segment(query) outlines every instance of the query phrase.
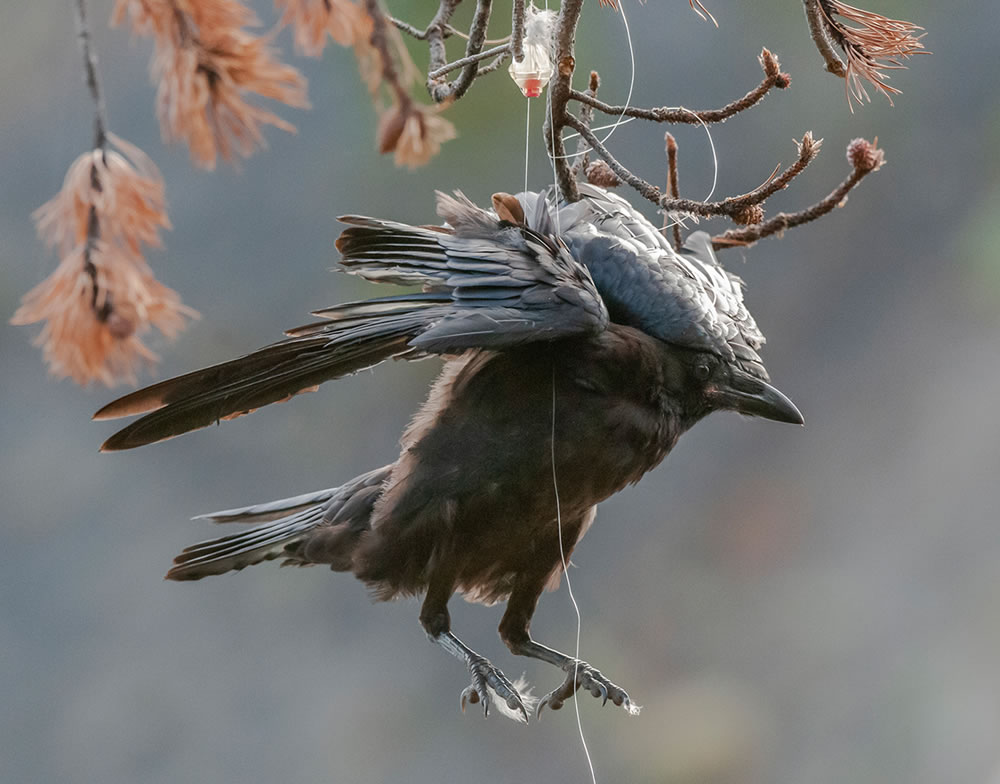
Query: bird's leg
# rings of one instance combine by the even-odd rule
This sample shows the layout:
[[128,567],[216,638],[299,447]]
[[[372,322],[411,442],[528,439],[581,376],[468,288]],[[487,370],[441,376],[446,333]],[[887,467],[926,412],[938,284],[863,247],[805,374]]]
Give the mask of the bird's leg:
[[487,659],[470,648],[450,630],[450,615],[447,608],[447,603],[454,589],[453,576],[444,579],[444,575],[437,575],[431,580],[420,614],[420,622],[430,639],[452,655],[464,661],[471,675],[472,683],[461,693],[461,704],[463,712],[467,701],[471,704],[482,702],[485,717],[489,714],[490,696],[488,690],[492,690],[511,712],[506,714],[527,723],[528,715],[520,694],[506,676]]
[[631,715],[637,715],[640,707],[633,703],[626,691],[612,682],[599,671],[586,662],[555,650],[532,640],[529,631],[531,618],[545,583],[545,578],[538,580],[519,584],[512,593],[499,627],[499,634],[513,654],[537,659],[555,665],[568,674],[563,683],[540,700],[536,707],[536,717],[546,705],[556,711],[582,687],[596,697],[602,698],[604,705],[609,699],[616,705],[622,706]]

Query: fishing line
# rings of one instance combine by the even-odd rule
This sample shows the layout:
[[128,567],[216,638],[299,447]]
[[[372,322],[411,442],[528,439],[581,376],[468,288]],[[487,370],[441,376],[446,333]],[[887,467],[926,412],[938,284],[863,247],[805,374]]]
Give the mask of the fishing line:
[[524,166],[524,181],[523,192],[527,193],[528,187],[529,157],[530,147],[530,114],[531,98],[526,98],[526,122],[525,143]]
[[[553,486],[555,498],[558,536],[560,557],[568,594],[574,609],[577,621],[575,646],[573,680],[575,686],[579,671],[582,622],[581,613],[572,588],[563,542],[562,529],[561,508],[558,485],[555,455],[556,392],[555,377],[555,363],[552,365],[552,403],[550,453]],[[596,775],[582,725],[578,691],[573,697],[576,718],[579,735],[589,769],[592,784],[597,784]]]

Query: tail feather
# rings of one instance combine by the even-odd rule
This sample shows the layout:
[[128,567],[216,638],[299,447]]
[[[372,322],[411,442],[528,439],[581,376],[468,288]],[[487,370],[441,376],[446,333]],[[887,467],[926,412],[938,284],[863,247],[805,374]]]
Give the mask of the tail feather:
[[337,487],[264,503],[214,512],[196,516],[193,520],[206,519],[219,523],[239,522],[237,523],[266,522],[284,518],[311,506],[323,506],[326,512],[326,521],[333,521],[348,502],[356,493],[365,488],[380,485],[389,476],[392,466],[391,464],[364,473],[347,483]]
[[174,560],[174,565],[168,572],[165,578],[179,581],[200,579],[205,576],[223,574],[230,571],[237,571],[251,565],[281,557],[285,554],[285,547],[317,527],[323,521],[323,507],[314,506],[287,518],[255,527],[241,533],[199,543],[184,549]]
[[[221,522],[260,522],[264,523],[235,534],[200,542],[185,548],[176,558],[166,577],[173,580],[191,580],[238,570],[263,561],[286,557],[296,562],[309,563],[295,545],[316,535],[316,529],[323,527],[331,531],[348,528],[359,532],[368,527],[370,514],[377,495],[377,490],[390,475],[393,465],[389,464],[365,473],[338,487],[261,504],[211,513],[201,517]],[[349,557],[349,552],[326,551],[331,558],[324,563],[338,563]]]
[[271,502],[224,510],[196,516],[195,520],[206,519],[218,523],[244,523],[257,522],[262,523],[276,520],[287,517],[308,507],[326,504],[341,488],[333,488],[325,490]]

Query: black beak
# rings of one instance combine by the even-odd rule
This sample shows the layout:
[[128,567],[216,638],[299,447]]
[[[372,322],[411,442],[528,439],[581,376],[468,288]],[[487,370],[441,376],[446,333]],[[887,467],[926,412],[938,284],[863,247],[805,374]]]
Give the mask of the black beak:
[[793,402],[775,387],[736,367],[731,367],[729,382],[709,390],[708,395],[719,407],[734,410],[742,414],[770,419],[775,421],[803,425],[805,420]]

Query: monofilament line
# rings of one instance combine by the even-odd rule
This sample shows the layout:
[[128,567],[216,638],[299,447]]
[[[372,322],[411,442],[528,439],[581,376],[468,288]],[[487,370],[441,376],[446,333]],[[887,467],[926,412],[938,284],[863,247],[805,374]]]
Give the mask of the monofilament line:
[[529,158],[530,144],[530,133],[531,129],[530,122],[530,114],[531,98],[526,98],[526,125],[524,163],[524,182],[523,191],[527,193],[528,187]]
[[[579,671],[582,622],[581,614],[572,589],[563,542],[561,515],[561,507],[558,486],[555,449],[556,423],[556,398],[555,365],[553,362],[552,371],[552,399],[550,453],[552,472],[552,477],[555,499],[559,547],[560,557],[568,594],[574,609],[577,623],[574,659],[573,681],[575,686]],[[592,760],[583,730],[579,704],[579,694],[574,694],[573,700],[579,735],[590,772],[592,784],[597,784],[596,776]]]

